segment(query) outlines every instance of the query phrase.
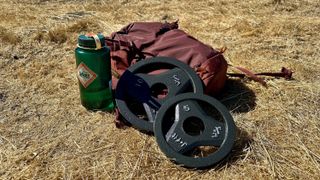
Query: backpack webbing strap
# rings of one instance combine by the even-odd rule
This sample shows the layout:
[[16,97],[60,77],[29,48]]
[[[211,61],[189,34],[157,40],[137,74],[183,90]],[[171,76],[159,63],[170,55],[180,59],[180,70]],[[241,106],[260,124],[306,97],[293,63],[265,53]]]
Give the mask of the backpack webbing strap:
[[268,72],[258,73],[254,73],[251,71],[245,68],[241,67],[233,66],[229,64],[229,66],[233,67],[237,69],[242,72],[243,72],[243,74],[239,73],[227,73],[228,76],[232,77],[236,77],[243,78],[246,76],[247,76],[255,81],[260,83],[265,86],[267,85],[265,81],[259,77],[257,77],[262,75],[266,76],[277,77],[282,77],[286,79],[291,79],[292,77],[293,71],[284,67],[282,67],[281,72]]

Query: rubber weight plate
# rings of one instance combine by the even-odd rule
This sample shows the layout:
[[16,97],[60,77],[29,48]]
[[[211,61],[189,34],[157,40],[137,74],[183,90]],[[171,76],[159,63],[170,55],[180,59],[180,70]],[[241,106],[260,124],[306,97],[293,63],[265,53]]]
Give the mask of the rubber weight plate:
[[232,148],[235,140],[236,128],[233,118],[224,105],[215,99],[209,96],[201,94],[185,93],[186,94],[181,94],[165,102],[158,111],[154,125],[154,132],[158,145],[165,155],[177,163],[187,167],[198,168],[202,168],[214,165],[223,159],[228,155]]
[[117,85],[115,95],[115,100],[120,113],[133,127],[145,131],[153,132],[153,123],[158,110],[165,101],[179,94],[188,92],[199,93],[203,93],[203,85],[201,80],[192,68],[191,69],[188,65],[173,58],[165,57],[157,57],[143,60],[142,60],[131,66],[126,70],[120,78]]

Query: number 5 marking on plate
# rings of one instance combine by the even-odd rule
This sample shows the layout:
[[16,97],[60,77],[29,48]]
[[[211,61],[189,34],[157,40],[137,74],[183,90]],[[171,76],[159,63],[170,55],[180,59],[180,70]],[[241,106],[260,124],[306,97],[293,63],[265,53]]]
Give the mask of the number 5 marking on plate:
[[178,78],[178,74],[177,76],[176,74],[172,76],[174,81],[177,87],[178,86],[181,84],[181,81],[179,77]]
[[221,126],[218,126],[214,128],[212,133],[211,137],[214,138],[218,137],[221,131]]

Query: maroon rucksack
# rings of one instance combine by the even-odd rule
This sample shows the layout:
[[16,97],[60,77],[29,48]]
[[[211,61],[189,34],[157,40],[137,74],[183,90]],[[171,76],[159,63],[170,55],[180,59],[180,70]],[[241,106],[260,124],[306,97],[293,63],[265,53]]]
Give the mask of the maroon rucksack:
[[118,79],[127,68],[139,60],[157,56],[172,57],[177,59],[187,64],[195,70],[195,71],[203,81],[205,88],[205,93],[209,95],[215,95],[219,93],[223,87],[227,78],[227,75],[235,77],[242,77],[246,76],[266,86],[266,82],[262,79],[258,77],[260,75],[278,77],[283,77],[287,79],[291,78],[293,71],[283,67],[279,73],[271,73],[269,72],[256,74],[242,67],[233,67],[242,72],[243,73],[227,73],[227,67],[232,65],[227,63],[223,56],[224,48],[220,50],[216,50],[194,38],[183,31],[178,29],[178,21],[172,23],[150,22],[139,22],[131,23],[120,30],[120,31],[112,33],[110,37],[106,37],[106,44],[111,48],[111,62],[113,74],[113,89],[115,89]]
[[[178,22],[169,23],[151,22],[135,22],[123,27],[120,31],[112,33],[111,36],[106,38],[106,43],[111,50],[111,62],[113,75],[112,80],[113,89],[115,89],[117,84],[118,79],[127,68],[139,60],[146,59],[151,57],[160,56],[172,57],[181,61],[187,64],[194,69],[203,82],[205,93],[213,96],[218,94],[222,89],[228,76],[242,77],[246,76],[266,86],[266,82],[257,75],[261,75],[290,78],[293,72],[288,69],[282,68],[280,73],[262,73],[256,74],[242,67],[234,67],[243,73],[227,73],[228,64],[223,56],[224,48],[220,50],[216,50],[209,46],[199,41],[178,28]],[[119,115],[118,111],[117,111],[116,123],[117,127],[122,127],[123,123]]]
[[112,33],[111,37],[107,38],[106,42],[111,49],[111,61],[113,72],[113,87],[114,89],[117,83],[117,78],[115,74],[121,75],[127,68],[138,60],[158,56],[173,57],[187,64],[196,71],[196,72],[202,80],[205,87],[204,89],[206,94],[212,95],[216,95],[223,87],[227,78],[226,74],[228,65],[222,54],[224,51],[218,51],[194,38],[178,28],[178,23],[176,22],[171,23],[149,22],[136,22],[128,25],[121,29],[120,31]]

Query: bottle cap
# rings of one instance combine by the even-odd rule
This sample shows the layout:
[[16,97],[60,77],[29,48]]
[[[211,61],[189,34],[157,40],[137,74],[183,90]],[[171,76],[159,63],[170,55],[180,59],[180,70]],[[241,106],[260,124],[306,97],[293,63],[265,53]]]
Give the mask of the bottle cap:
[[78,38],[78,47],[85,49],[93,49],[97,50],[100,49],[105,46],[105,39],[103,35],[101,34],[94,34],[90,33],[85,35],[80,35]]

